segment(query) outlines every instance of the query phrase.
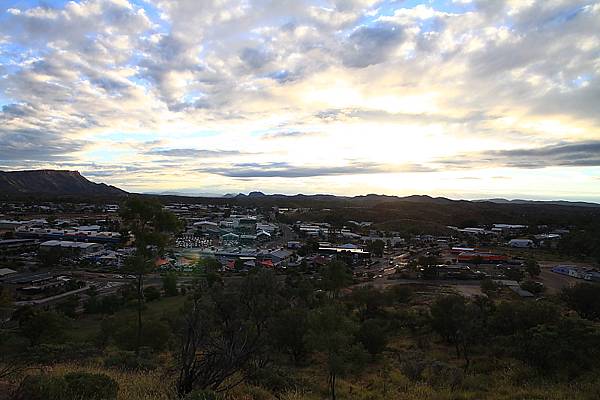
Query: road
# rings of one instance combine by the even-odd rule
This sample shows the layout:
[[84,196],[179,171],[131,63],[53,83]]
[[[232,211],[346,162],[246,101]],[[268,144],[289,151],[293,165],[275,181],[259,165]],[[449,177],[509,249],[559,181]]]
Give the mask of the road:
[[53,296],[37,300],[18,301],[14,303],[17,307],[28,305],[33,306],[39,306],[48,305],[59,302],[59,301],[69,297],[76,294],[82,293],[91,288],[88,286],[84,287],[79,289]]

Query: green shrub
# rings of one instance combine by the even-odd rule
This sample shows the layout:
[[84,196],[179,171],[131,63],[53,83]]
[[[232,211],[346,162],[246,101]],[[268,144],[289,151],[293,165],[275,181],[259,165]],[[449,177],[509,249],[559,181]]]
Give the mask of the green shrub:
[[150,286],[145,288],[144,289],[143,291],[145,300],[148,302],[154,301],[159,299],[161,295],[160,291],[157,287],[153,286]]
[[274,392],[284,392],[296,386],[294,380],[291,376],[290,371],[285,371],[272,368],[256,368],[249,374],[248,381],[249,383],[255,386],[259,386]]
[[125,371],[148,371],[157,369],[159,365],[156,358],[149,352],[145,351],[141,351],[139,355],[137,355],[132,351],[118,351],[109,354],[104,360],[104,365],[109,368],[119,369]]
[[118,386],[117,382],[108,376],[103,374],[81,373],[68,373],[63,377],[67,384],[67,395],[66,399],[70,399],[77,400],[81,399],[92,400],[111,400],[117,398],[118,390]]
[[104,374],[80,373],[69,373],[63,376],[55,376],[45,375],[29,376],[25,377],[18,389],[14,400],[113,400],[117,398],[118,389],[118,385],[116,381]]
[[21,383],[14,397],[15,400],[62,400],[66,398],[67,388],[67,383],[63,378],[58,376],[36,375],[31,375],[25,377]]
[[28,355],[34,362],[42,364],[53,364],[68,361],[86,360],[98,354],[96,347],[85,343],[67,343],[65,344],[42,344],[31,348]]
[[207,390],[196,390],[188,394],[185,398],[185,400],[221,400],[222,396],[213,391]]

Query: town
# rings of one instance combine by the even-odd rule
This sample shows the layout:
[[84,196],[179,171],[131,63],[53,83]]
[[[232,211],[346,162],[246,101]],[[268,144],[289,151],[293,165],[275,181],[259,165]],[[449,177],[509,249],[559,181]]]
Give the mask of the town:
[[[256,268],[267,268],[282,274],[291,269],[315,278],[320,268],[334,260],[340,260],[350,266],[357,284],[369,283],[379,287],[397,284],[434,281],[441,286],[449,286],[466,295],[481,294],[479,287],[481,280],[490,280],[506,286],[519,296],[534,297],[546,291],[557,292],[577,279],[588,281],[600,281],[600,272],[590,263],[536,261],[536,253],[557,249],[562,235],[569,234],[569,226],[554,227],[499,223],[484,227],[448,227],[448,235],[402,235],[398,232],[375,230],[370,221],[346,221],[345,225],[335,227],[325,221],[298,221],[290,223],[301,210],[275,207],[265,210],[235,206],[186,205],[173,203],[163,206],[182,220],[183,228],[174,239],[174,243],[157,260],[147,285],[160,283],[160,276],[170,271],[180,273],[182,282],[192,277],[203,268],[202,260],[213,259],[224,276],[243,275]],[[135,250],[120,220],[118,204],[52,204],[28,205],[16,203],[4,203],[0,223],[1,283],[12,292],[17,306],[30,305],[49,307],[87,298],[86,291],[93,287],[102,295],[113,294],[136,277],[126,271],[125,261]],[[532,260],[538,267],[531,271],[526,264]]]

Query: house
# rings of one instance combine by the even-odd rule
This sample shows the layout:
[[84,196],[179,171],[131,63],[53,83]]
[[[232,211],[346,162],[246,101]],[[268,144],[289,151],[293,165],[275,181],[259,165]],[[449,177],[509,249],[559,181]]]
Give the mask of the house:
[[232,233],[228,233],[221,236],[221,241],[222,239],[223,243],[233,244],[237,244],[239,242],[240,238],[240,236],[236,234]]
[[256,235],[256,239],[260,241],[267,241],[271,240],[271,235],[269,232],[263,231],[259,231]]
[[273,234],[278,230],[278,226],[276,224],[268,223],[257,223],[256,226],[256,230],[259,231],[264,231],[270,233],[268,234]]
[[200,221],[193,224],[193,227],[197,230],[203,233],[207,232],[210,230],[217,230],[219,229],[219,225],[217,223],[208,221]]
[[291,258],[294,253],[288,250],[283,249],[279,249],[271,252],[267,254],[265,258],[271,259],[274,265],[278,265],[287,263]]
[[534,247],[534,243],[532,240],[528,239],[511,239],[508,243],[509,246],[515,248],[530,248]]
[[257,240],[257,236],[255,235],[245,234],[241,234],[239,238],[240,243],[245,244],[251,245],[252,244]]

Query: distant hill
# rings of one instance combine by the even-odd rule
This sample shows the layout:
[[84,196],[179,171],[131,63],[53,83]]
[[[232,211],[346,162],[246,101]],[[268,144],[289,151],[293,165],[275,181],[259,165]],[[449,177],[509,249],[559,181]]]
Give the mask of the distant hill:
[[586,207],[600,207],[600,204],[596,203],[586,202],[578,202],[559,200],[550,201],[530,200],[517,199],[509,200],[501,198],[495,198],[491,199],[473,200],[475,202],[489,202],[499,204],[528,204],[551,205],[571,206]]
[[54,197],[61,196],[90,197],[118,197],[127,195],[128,193],[116,187],[100,183],[94,183],[82,176],[78,171],[56,170],[25,170],[27,171],[0,172],[0,193],[5,197],[40,196],[46,197],[50,196]]

